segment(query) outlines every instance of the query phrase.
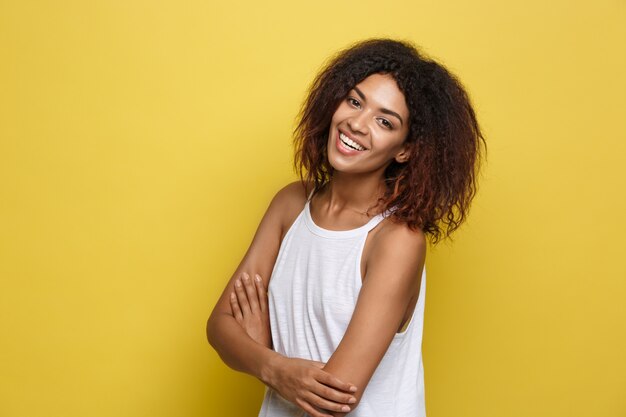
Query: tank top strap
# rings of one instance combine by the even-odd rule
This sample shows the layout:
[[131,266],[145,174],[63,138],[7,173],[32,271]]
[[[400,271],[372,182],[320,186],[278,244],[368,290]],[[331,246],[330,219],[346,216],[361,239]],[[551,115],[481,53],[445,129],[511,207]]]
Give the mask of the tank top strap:
[[365,230],[368,232],[378,225],[381,221],[390,216],[396,208],[396,206],[395,206],[390,209],[384,212],[378,214],[373,217],[368,222],[365,226]]

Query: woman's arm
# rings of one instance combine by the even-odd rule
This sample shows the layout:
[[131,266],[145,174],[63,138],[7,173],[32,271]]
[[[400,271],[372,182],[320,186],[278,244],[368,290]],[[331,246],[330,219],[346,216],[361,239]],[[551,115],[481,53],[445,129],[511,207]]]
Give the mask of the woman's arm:
[[314,410],[313,406],[331,410],[341,410],[354,399],[350,393],[353,386],[343,382],[322,369],[323,364],[296,358],[288,358],[253,340],[237,322],[231,310],[231,294],[238,291],[234,284],[246,273],[253,278],[257,273],[262,277],[264,287],[267,287],[271,273],[279,251],[283,231],[282,218],[294,200],[294,193],[304,193],[300,182],[294,182],[281,189],[273,199],[259,226],[251,244],[243,259],[226,286],[207,323],[207,335],[209,342],[228,366],[236,370],[250,374],[275,389],[285,398],[296,404],[314,416],[327,416]]
[[[324,369],[341,379],[352,381],[359,388],[355,394],[359,402],[369,381],[388,348],[401,323],[410,301],[419,292],[421,276],[426,256],[426,242],[422,231],[413,232],[406,225],[390,224],[387,230],[381,230],[372,248],[371,254],[368,260],[366,272],[353,315],[342,340],[328,362]],[[335,416],[344,416],[346,413],[334,413]],[[351,407],[357,407],[358,402]]]
[[244,272],[251,276],[256,273],[268,280],[278,253],[282,231],[281,210],[284,202],[287,186],[278,192],[271,202],[257,229],[251,244],[238,267],[230,279],[215,306],[207,323],[207,336],[209,342],[227,365],[236,370],[250,374],[264,381],[266,380],[267,364],[278,355],[266,346],[257,343],[247,335],[245,331],[237,324],[230,307],[230,294],[236,291],[235,283],[242,277]]

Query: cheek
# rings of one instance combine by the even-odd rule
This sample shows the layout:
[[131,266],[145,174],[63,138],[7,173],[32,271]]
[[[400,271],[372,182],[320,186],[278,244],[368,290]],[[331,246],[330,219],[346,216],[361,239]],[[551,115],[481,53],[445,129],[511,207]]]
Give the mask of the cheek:
[[337,108],[333,114],[332,119],[333,122],[341,120],[346,117],[350,112],[350,107],[346,104],[342,102]]

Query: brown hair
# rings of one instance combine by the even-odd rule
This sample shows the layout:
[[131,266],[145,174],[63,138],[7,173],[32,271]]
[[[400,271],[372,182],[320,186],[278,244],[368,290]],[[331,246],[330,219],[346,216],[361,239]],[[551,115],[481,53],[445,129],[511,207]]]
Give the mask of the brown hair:
[[294,136],[294,166],[302,181],[314,182],[315,193],[328,183],[334,171],[327,158],[327,143],[331,119],[336,109],[354,86],[372,74],[379,73],[392,75],[404,95],[409,111],[409,131],[405,140],[410,150],[409,160],[403,164],[393,160],[384,172],[385,190],[384,196],[378,200],[384,210],[397,206],[391,216],[395,221],[407,223],[411,229],[420,228],[434,245],[443,236],[448,238],[465,220],[477,188],[476,178],[481,162],[481,144],[486,145],[469,98],[460,81],[443,66],[422,54],[410,42],[387,39],[369,39],[355,44],[337,53],[327,62],[312,83],[298,115]]

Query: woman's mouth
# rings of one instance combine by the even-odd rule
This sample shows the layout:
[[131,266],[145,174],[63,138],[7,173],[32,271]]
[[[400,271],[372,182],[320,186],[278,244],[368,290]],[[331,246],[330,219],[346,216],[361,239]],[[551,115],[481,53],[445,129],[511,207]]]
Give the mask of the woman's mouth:
[[362,151],[367,150],[365,148],[349,138],[341,132],[339,130],[339,134],[337,138],[336,144],[339,151],[343,153],[352,155]]

